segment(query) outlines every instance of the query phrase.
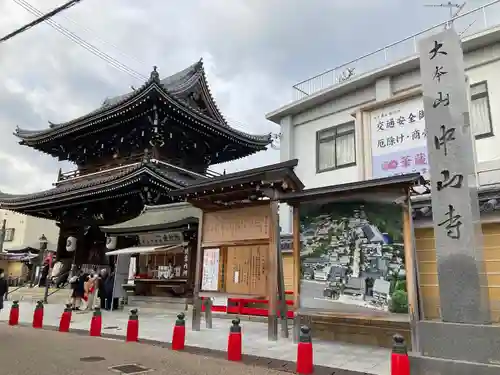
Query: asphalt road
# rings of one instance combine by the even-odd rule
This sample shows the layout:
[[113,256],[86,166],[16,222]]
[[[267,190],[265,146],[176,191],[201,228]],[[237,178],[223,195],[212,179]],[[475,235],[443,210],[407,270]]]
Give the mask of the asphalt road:
[[[229,362],[223,359],[214,358],[180,352],[176,352],[163,348],[149,345],[97,338],[68,333],[66,334],[53,331],[39,330],[26,327],[10,327],[5,324],[0,324],[0,374],[17,375],[38,375],[42,374],[59,375],[95,375],[126,374],[119,371],[112,371],[109,367],[136,364],[151,370],[143,374],[159,375],[163,374],[174,375],[216,375],[234,374],[251,375],[261,375],[265,374],[278,375],[284,373],[261,367],[250,366]],[[124,370],[134,370],[130,367]]]

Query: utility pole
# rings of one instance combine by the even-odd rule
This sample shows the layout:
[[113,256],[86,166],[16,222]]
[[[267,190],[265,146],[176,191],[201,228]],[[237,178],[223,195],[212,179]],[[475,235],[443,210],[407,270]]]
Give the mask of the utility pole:
[[60,6],[38,18],[16,30],[1,38],[0,39],[0,44],[27,30],[49,19],[50,18],[80,2],[82,0],[71,0],[66,3]]

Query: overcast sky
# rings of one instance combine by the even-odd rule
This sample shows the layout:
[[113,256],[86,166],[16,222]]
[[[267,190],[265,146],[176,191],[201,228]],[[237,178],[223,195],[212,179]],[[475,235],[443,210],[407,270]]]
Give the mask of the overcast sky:
[[[161,76],[171,75],[203,57],[211,89],[221,110],[233,126],[251,133],[279,132],[278,126],[265,120],[265,114],[289,102],[292,96],[292,84],[426,28],[446,18],[447,10],[422,6],[441,1],[423,0],[139,0],[83,0],[79,4],[53,19],[103,51],[147,77],[155,64]],[[46,128],[50,122],[67,121],[98,107],[106,97],[128,92],[131,85],[139,86],[142,82],[114,68],[46,24],[42,24],[0,45],[0,191],[12,193],[25,193],[50,188],[56,177],[59,164],[51,157],[19,145],[12,134],[16,126],[31,129]],[[0,0],[0,32],[1,36],[36,18],[12,0]],[[279,161],[279,151],[271,150],[224,166],[229,172]],[[32,5],[45,12],[62,4],[67,0],[26,0]],[[488,1],[470,0],[468,10]]]

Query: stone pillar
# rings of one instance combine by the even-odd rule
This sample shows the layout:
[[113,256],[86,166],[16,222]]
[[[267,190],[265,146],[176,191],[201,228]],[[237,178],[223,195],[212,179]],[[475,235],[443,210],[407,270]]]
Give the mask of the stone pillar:
[[432,204],[441,313],[442,321],[419,321],[418,326],[418,337],[420,353],[411,354],[411,373],[425,375],[464,374],[500,374],[500,327],[490,325],[490,311],[487,279],[484,271],[482,233],[479,212],[473,141],[470,128],[468,98],[461,41],[455,30],[451,28],[420,41],[420,61],[426,123],[427,141],[432,187]]
[[450,29],[421,42],[421,70],[426,120],[427,143],[432,183],[432,206],[435,236],[442,320],[446,322],[465,323],[490,323],[488,291],[483,259],[483,243],[479,211],[473,139],[471,134],[467,92],[462,49],[459,37],[454,30]]

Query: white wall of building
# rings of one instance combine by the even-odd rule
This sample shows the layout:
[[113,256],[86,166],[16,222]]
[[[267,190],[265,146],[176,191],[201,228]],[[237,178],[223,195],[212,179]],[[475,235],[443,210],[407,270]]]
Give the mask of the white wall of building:
[[[49,220],[26,215],[11,211],[0,209],[0,225],[2,225],[3,220],[6,219],[6,228],[7,232],[4,244],[4,250],[13,247],[38,244],[40,236],[44,234],[50,243],[57,244],[59,233],[59,228],[54,221]],[[13,234],[12,239],[9,238],[9,230],[13,230]]]
[[[377,138],[387,138],[399,132],[393,129],[387,129],[383,132],[377,132],[377,120],[382,115],[387,115],[381,120],[397,116],[408,118],[410,113],[418,114],[418,110],[423,108],[420,87],[420,76],[417,58],[413,57],[377,71],[371,79],[369,74],[354,78],[332,90],[343,91],[332,100],[327,101],[293,114],[293,103],[283,110],[286,116],[271,114],[267,118],[280,123],[282,130],[281,161],[297,158],[299,162],[296,172],[307,188],[346,183],[383,176],[373,176],[373,162],[384,163],[391,160],[390,156],[407,154],[413,159],[418,153],[418,147],[425,146],[425,141],[411,142],[411,128],[402,129],[406,141],[387,150],[377,149]],[[464,57],[467,75],[471,86],[486,81],[492,127],[492,134],[476,140],[477,166],[481,184],[500,183],[500,107],[496,104],[500,102],[500,29],[488,36],[488,42],[471,51],[466,51]],[[317,132],[350,122],[354,122],[356,162],[355,166],[341,167],[323,172],[317,171]],[[280,212],[282,232],[292,232],[290,209],[282,206]],[[414,164],[397,171],[383,170],[388,173],[409,173],[421,167]],[[412,127],[423,128],[423,121],[419,124],[411,123]],[[296,106],[304,106],[305,100]],[[489,32],[481,33],[482,38]],[[373,158],[378,154],[382,155],[378,158]],[[314,99],[318,102],[318,96]]]

